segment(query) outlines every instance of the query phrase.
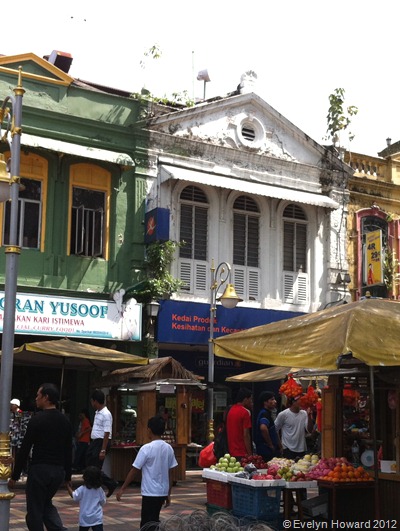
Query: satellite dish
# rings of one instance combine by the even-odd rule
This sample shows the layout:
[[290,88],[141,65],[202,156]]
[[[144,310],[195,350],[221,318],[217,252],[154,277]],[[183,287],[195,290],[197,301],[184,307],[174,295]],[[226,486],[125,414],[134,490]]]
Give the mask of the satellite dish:
[[208,71],[206,68],[205,70],[203,70],[199,71],[197,76],[197,80],[206,82],[210,82],[211,80],[209,76]]

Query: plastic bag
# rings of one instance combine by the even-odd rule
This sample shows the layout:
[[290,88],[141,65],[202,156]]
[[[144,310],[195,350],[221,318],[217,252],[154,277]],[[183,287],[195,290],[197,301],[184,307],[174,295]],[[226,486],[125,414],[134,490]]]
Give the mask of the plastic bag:
[[214,442],[212,442],[207,446],[201,450],[199,454],[198,465],[203,468],[208,468],[212,465],[216,464],[217,460],[214,454]]
[[293,377],[291,373],[290,374],[289,372],[287,381],[281,385],[282,386],[278,389],[280,394],[284,394],[289,398],[293,398],[297,396],[302,393],[303,390],[301,385],[296,382]]
[[314,407],[317,403],[319,398],[318,395],[313,386],[309,385],[308,388],[307,392],[300,400],[301,407],[304,409],[310,408]]

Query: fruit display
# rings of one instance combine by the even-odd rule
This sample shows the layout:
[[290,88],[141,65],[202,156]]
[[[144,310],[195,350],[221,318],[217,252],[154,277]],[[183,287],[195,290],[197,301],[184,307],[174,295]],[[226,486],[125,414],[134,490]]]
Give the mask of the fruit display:
[[321,458],[317,464],[307,472],[306,477],[309,480],[314,480],[319,479],[319,480],[347,482],[356,481],[370,481],[374,479],[365,471],[363,467],[355,467],[344,457],[333,457],[331,458]]
[[295,474],[299,472],[304,472],[302,473],[306,474],[314,467],[318,464],[319,460],[319,459],[318,455],[314,454],[306,454],[304,457],[293,464],[292,469]]
[[344,463],[348,466],[350,464],[345,457],[334,457],[330,458],[321,458],[315,466],[306,473],[307,478],[311,480],[318,479],[323,476],[325,476],[339,464]]
[[253,473],[251,477],[252,480],[270,480],[281,479],[276,477],[270,474],[266,473]]
[[244,467],[247,465],[252,464],[258,469],[265,469],[267,468],[267,464],[262,457],[262,456],[255,454],[256,455],[251,455],[246,457],[241,460],[241,466]]
[[220,458],[216,464],[211,466],[210,469],[222,472],[231,473],[235,473],[243,471],[243,467],[242,467],[240,462],[237,461],[235,457],[233,457],[229,454],[225,454],[224,456]]
[[326,481],[341,482],[356,482],[375,481],[362,466],[354,467],[353,465],[342,462],[338,464],[324,476],[317,478],[320,480]]

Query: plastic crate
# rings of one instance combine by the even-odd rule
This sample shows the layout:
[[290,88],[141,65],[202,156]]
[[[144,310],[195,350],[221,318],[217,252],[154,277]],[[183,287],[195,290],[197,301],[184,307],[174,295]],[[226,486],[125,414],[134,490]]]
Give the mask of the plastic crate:
[[223,482],[210,479],[206,479],[207,491],[207,503],[220,508],[228,509],[232,509],[232,489],[230,484],[226,482]]
[[231,514],[231,512],[227,509],[223,508],[219,506],[214,505],[207,503],[206,502],[206,507],[207,513],[209,516],[213,516],[214,514],[219,513]]
[[277,521],[279,518],[282,487],[261,487],[232,483],[232,491],[233,515],[241,517],[248,516],[267,521]]

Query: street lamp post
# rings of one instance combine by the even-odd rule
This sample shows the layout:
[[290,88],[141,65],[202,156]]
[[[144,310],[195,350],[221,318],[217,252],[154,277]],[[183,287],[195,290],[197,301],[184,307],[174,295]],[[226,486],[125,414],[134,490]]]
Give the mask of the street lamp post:
[[[216,304],[219,300],[225,308],[231,309],[235,307],[241,300],[236,293],[234,286],[231,282],[231,266],[226,262],[221,262],[215,269],[214,260],[212,260],[211,269],[210,300],[210,332],[208,350],[208,390],[207,394],[208,410],[208,441],[214,441],[214,350],[214,323],[216,315]],[[218,298],[218,290],[225,284],[227,284],[223,294]]]
[[[0,112],[0,141],[9,142],[11,156],[10,176],[6,170],[6,166],[3,155],[0,160],[0,189],[6,188],[6,192],[0,191],[0,201],[11,200],[10,212],[9,241],[5,248],[6,257],[5,272],[4,308],[0,381],[0,530],[9,531],[10,509],[10,500],[14,497],[14,493],[10,492],[7,484],[12,472],[12,463],[9,432],[10,420],[10,407],[13,365],[13,355],[14,341],[18,262],[20,251],[18,244],[18,208],[20,180],[20,151],[22,112],[22,99],[25,91],[22,87],[22,68],[19,66],[18,82],[13,95],[8,96],[3,102]],[[4,121],[6,125],[3,133],[3,125]]]

